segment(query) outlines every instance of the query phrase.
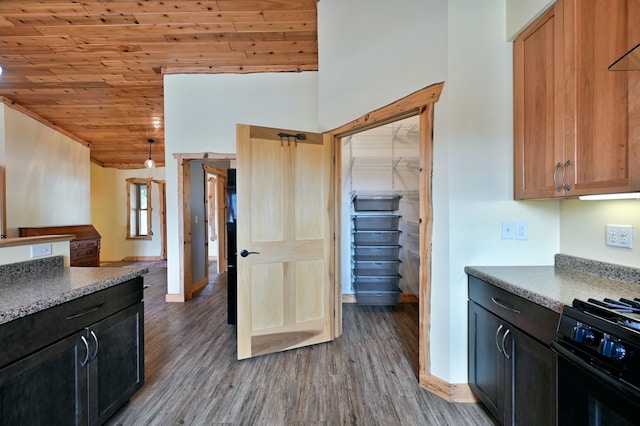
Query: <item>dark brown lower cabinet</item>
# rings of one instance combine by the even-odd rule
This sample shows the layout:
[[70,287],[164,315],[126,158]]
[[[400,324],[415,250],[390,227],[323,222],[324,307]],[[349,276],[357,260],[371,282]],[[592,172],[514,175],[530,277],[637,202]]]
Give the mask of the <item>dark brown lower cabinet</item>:
[[[0,425],[91,425],[102,424],[118,410],[144,383],[143,318],[143,303],[139,302],[85,327],[77,332],[39,350],[0,369]],[[36,326],[46,326],[55,329],[55,324],[32,324]]]
[[556,424],[556,359],[548,344],[543,343],[528,334],[512,323],[497,315],[504,308],[510,310],[509,316],[518,316],[518,322],[531,324],[534,328],[553,320],[558,315],[551,315],[547,318],[527,317],[526,304],[531,303],[515,296],[496,293],[493,289],[491,293],[484,293],[481,302],[488,300],[493,304],[497,301],[496,310],[492,312],[471,299],[468,304],[469,314],[469,385],[474,393],[502,425],[530,425],[543,426]]
[[[99,344],[96,357],[88,362],[89,424],[94,423],[94,418],[101,424],[114,414],[144,384],[143,327],[143,304],[139,303],[104,320],[89,328],[88,334],[94,333],[97,337]],[[94,355],[92,351],[90,358]]]
[[81,338],[85,333],[78,333],[62,340],[0,370],[0,425],[76,425],[87,424],[87,384],[87,369],[80,365],[80,361],[87,353]]

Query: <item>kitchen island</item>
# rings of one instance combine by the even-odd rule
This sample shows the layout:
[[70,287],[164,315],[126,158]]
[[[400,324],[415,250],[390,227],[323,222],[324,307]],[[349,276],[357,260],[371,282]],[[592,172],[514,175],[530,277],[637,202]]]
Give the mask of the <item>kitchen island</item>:
[[0,353],[0,424],[102,424],[144,384],[143,274],[149,271],[145,268],[85,268],[65,267],[62,255],[0,266],[0,341],[4,350]]

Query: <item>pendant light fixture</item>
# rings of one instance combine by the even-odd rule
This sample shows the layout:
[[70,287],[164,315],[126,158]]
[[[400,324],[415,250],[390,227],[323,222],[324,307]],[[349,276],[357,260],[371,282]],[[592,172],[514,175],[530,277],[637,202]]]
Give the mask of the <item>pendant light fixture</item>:
[[149,156],[147,160],[145,160],[144,164],[145,168],[155,168],[156,166],[156,164],[154,160],[152,159],[151,154],[151,147],[155,140],[151,138],[148,139],[149,147]]

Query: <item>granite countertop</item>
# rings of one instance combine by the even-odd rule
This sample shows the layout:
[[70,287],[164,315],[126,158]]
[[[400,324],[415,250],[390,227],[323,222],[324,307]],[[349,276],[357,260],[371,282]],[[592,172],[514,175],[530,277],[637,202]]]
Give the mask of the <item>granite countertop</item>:
[[560,313],[564,305],[571,305],[574,298],[585,300],[591,298],[602,300],[606,297],[614,299],[640,297],[640,269],[621,266],[562,255],[556,255],[555,265],[543,266],[466,266],[465,272],[489,283],[554,311]]
[[[26,264],[30,267],[29,271],[19,276],[12,275],[8,273],[0,273],[0,325],[14,320],[98,291],[124,282],[147,273],[149,268],[103,267],[58,267],[62,263],[46,264],[47,268],[41,270],[31,267],[32,262],[23,262],[23,267],[18,269],[23,271]],[[5,272],[8,265],[4,265]]]

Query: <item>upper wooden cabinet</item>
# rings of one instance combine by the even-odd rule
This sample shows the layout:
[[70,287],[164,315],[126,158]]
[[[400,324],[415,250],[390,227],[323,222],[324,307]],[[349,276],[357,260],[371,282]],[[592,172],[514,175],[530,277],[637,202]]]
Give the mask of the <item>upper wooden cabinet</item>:
[[640,72],[609,72],[608,66],[635,45],[640,38],[640,0],[559,0],[517,38],[514,45],[514,194],[516,199],[567,197],[589,194],[640,191],[640,170],[637,166],[640,152]]

